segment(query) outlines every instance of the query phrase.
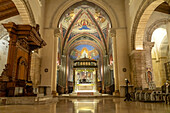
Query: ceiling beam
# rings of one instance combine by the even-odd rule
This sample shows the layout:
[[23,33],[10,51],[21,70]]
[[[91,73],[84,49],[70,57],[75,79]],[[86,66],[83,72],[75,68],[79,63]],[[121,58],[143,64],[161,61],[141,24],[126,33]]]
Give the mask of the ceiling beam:
[[14,7],[15,6],[13,2],[11,1],[3,1],[5,2],[0,2],[0,11],[2,8],[6,9],[4,8],[10,7]]
[[10,17],[15,16],[19,14],[16,8],[14,7],[9,9],[8,9],[4,11],[0,12],[0,20],[6,19]]

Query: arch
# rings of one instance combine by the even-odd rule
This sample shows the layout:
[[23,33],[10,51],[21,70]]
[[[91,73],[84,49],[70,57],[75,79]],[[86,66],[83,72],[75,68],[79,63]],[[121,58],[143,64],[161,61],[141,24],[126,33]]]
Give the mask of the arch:
[[132,27],[131,40],[131,50],[143,50],[144,33],[145,31],[146,25],[151,15],[156,8],[164,2],[167,2],[167,4],[170,0],[144,0],[141,4],[136,14],[136,16],[133,23],[134,23]]
[[[84,0],[69,0],[65,2],[61,5],[59,6],[61,7],[57,8],[52,18],[50,23],[50,27],[54,28],[58,28],[60,19],[65,11],[70,7],[76,3],[83,1]],[[87,1],[95,4],[105,11],[108,15],[111,21],[112,27],[115,28],[119,27],[119,24],[115,11],[106,4],[105,2],[101,1],[91,0],[87,0]]]
[[23,23],[27,24],[34,25],[36,24],[32,10],[30,5],[28,1],[26,0],[12,0],[14,3],[23,21]]
[[152,36],[153,32],[160,26],[168,23],[169,21],[170,23],[170,19],[166,18],[160,20],[158,20],[154,22],[154,23],[150,25],[146,32],[146,35],[145,40],[149,41],[150,43]]
[[[65,51],[65,48],[70,48],[71,45],[74,44],[75,42],[73,41],[81,37],[81,36],[86,36],[91,38],[95,40],[90,42],[93,42],[94,44],[99,45],[99,47],[103,50],[103,52],[106,52],[105,49],[103,48],[104,47],[104,45],[100,43],[100,41],[96,38],[95,37],[88,34],[83,33],[83,34],[80,34],[74,37],[74,40],[73,39],[71,41],[69,41],[69,43],[66,45],[66,47],[64,48]],[[85,41],[86,43],[88,40],[84,40],[84,41],[83,40],[80,40],[81,43],[83,43]],[[79,41],[76,41],[76,43]],[[96,41],[95,43],[94,41]],[[97,43],[96,43],[97,42]],[[67,51],[67,50],[66,50]],[[64,52],[63,53],[64,53]]]
[[86,44],[94,47],[95,49],[96,47],[96,51],[97,49],[102,57],[104,53],[103,52],[97,44],[92,41],[88,40],[90,41],[85,40],[85,41],[80,40],[82,41],[78,41],[77,43],[71,45],[69,49],[69,51],[68,49],[66,53],[70,54],[71,50],[77,46],[80,45]]
[[75,42],[73,41],[83,36],[86,36],[93,39],[95,41],[100,45],[102,45],[100,46],[104,48],[105,47],[103,43],[96,37],[95,36],[88,33],[82,33],[80,34],[79,34],[75,36],[71,39],[68,41],[67,39],[68,43],[67,44],[65,48],[68,47],[67,45],[70,45],[70,43]]

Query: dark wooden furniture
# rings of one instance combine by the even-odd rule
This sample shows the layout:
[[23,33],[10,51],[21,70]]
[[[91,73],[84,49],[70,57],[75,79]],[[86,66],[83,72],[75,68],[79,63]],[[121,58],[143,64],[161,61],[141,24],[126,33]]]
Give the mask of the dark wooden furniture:
[[[39,33],[39,26],[33,27],[29,25],[17,25],[14,23],[10,22],[6,24],[3,24],[4,28],[8,31],[10,39],[9,44],[8,56],[7,63],[0,79],[1,83],[1,84],[5,81],[7,85],[5,91],[7,96],[13,96],[30,95],[34,93],[31,91],[32,84],[30,75],[31,57],[32,51],[39,49],[46,45],[46,44],[42,38],[41,40],[41,37]],[[1,95],[3,94],[1,91]]]

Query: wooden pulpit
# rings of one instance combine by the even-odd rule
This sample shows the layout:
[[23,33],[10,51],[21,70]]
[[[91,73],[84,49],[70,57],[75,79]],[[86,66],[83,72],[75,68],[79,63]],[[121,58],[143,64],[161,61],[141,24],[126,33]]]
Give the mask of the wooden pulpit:
[[[11,22],[2,25],[6,28],[6,29],[9,34],[10,39],[9,43],[9,47],[8,54],[7,63],[1,77],[1,81],[6,82],[6,96],[19,96],[19,94],[18,94],[20,91],[20,95],[22,96],[26,95],[27,96],[32,95],[33,92],[30,90],[32,90],[30,74],[31,58],[32,51],[39,49],[46,45],[46,44],[39,34],[39,25],[38,25],[35,27],[33,27],[29,25],[16,25],[15,23]],[[21,90],[17,93],[16,89]]]

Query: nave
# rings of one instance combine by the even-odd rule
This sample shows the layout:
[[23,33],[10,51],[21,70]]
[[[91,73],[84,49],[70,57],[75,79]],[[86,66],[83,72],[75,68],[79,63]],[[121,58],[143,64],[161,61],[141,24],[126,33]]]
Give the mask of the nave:
[[153,103],[135,102],[123,102],[124,98],[108,97],[104,97],[106,98],[59,98],[58,102],[50,103],[51,104],[35,105],[16,105],[4,106],[0,106],[0,113],[170,113],[170,106],[166,104],[158,103]]

